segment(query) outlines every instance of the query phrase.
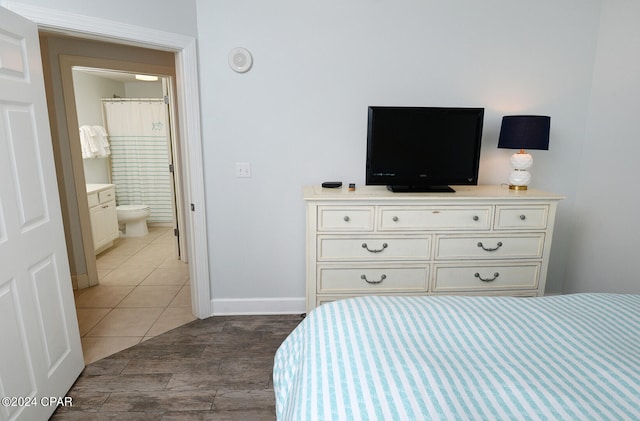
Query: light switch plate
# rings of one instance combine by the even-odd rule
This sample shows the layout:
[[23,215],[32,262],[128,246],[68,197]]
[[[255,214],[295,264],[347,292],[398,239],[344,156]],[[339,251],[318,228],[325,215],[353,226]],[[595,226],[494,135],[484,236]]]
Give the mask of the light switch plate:
[[251,170],[250,163],[248,162],[236,162],[236,177],[239,178],[247,178],[251,177]]

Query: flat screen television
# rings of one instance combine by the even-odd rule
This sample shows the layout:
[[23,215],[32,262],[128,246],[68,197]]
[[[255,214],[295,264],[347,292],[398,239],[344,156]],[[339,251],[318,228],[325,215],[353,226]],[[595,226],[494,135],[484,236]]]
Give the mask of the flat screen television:
[[484,112],[484,108],[422,107],[399,107],[369,106],[368,111],[366,174],[366,185],[386,185],[393,192],[454,192],[450,185],[477,185]]

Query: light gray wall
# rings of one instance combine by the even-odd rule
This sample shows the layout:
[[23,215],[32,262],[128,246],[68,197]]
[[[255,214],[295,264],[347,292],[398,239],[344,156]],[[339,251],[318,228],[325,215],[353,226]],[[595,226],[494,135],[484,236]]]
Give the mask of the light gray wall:
[[[232,2],[213,2],[198,0],[201,92],[212,283],[213,298],[296,297],[304,296],[304,206],[301,196],[301,185],[332,179],[364,184],[367,105],[485,106],[486,110],[480,179],[482,184],[506,183],[511,151],[496,149],[501,116],[516,113],[540,113],[552,116],[551,150],[534,152],[533,187],[567,195],[560,207],[547,291],[561,292],[570,240],[570,221],[578,175],[566,164],[582,151],[598,32],[600,0],[517,2],[506,0],[479,2],[472,0],[444,1],[374,1],[368,0],[309,2],[240,0]],[[254,67],[246,74],[235,74],[227,64],[228,51],[241,45],[253,53]],[[249,161],[252,167],[252,179],[234,178],[234,162]]]
[[123,83],[111,80],[91,74],[86,73],[73,70],[73,80],[78,120],[79,126],[84,125],[103,125],[101,98],[110,98],[114,95],[121,96],[125,96],[125,87]]
[[603,292],[640,293],[637,261],[640,254],[640,197],[638,183],[638,171],[640,160],[640,136],[638,128],[638,117],[640,113],[640,56],[638,52],[640,48],[640,3],[636,1],[604,0],[602,10],[600,33],[592,89],[591,105],[580,165],[577,170],[579,177],[572,220],[570,258],[567,263],[567,271],[564,288],[565,292]]
[[160,79],[157,81],[135,82],[127,82],[124,84],[127,98],[163,98],[163,91],[162,82]]

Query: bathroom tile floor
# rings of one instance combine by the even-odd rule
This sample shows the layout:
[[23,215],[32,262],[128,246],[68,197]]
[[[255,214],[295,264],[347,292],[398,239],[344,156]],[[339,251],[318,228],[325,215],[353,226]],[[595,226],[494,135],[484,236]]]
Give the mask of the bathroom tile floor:
[[149,227],[149,235],[142,237],[129,238],[123,237],[117,239],[112,247],[96,256],[100,285],[93,287],[74,291],[76,308],[85,362],[86,365],[194,320],[191,309],[188,265],[175,258],[173,229],[164,227]]

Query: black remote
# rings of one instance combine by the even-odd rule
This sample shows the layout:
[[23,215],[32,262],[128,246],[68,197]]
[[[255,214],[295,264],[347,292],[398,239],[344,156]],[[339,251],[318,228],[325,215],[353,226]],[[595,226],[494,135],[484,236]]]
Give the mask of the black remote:
[[323,188],[338,188],[342,186],[342,182],[323,182],[322,185]]

